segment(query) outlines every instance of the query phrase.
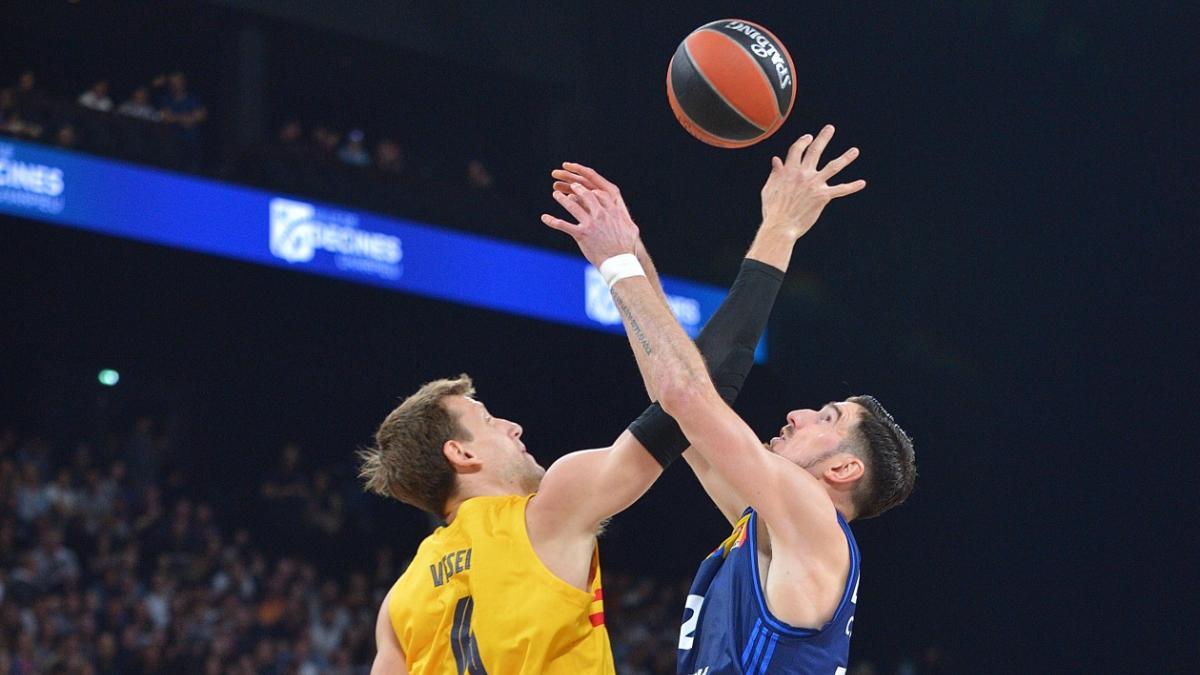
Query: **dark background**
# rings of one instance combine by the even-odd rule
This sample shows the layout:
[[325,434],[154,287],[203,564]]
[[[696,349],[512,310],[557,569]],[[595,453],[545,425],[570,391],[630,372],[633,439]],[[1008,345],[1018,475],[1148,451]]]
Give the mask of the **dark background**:
[[[239,149],[265,141],[287,117],[399,136],[413,165],[448,180],[468,157],[487,157],[507,198],[504,217],[447,215],[445,223],[569,252],[572,243],[536,222],[550,205],[548,170],[564,158],[588,162],[619,182],[663,273],[728,284],[758,220],[758,193],[772,155],[827,121],[839,127],[829,155],[856,144],[863,156],[843,175],[868,179],[867,191],[833,205],[797,249],[770,328],[770,362],[754,371],[737,408],[766,436],[788,411],[867,391],[878,396],[916,440],[921,476],[907,505],[855,527],[865,564],[852,656],[883,661],[932,644],[947,650],[958,672],[1183,672],[1196,668],[1196,435],[1194,430],[1196,278],[1195,7],[1084,2],[762,3],[691,2],[679,7],[571,3],[462,6],[454,11],[381,3],[231,1],[215,3],[14,3],[6,10],[1,75],[6,85],[31,66],[46,87],[72,97],[99,76],[112,78],[115,97],[164,69],[183,68],[212,113],[205,135],[205,173],[237,181]],[[626,343],[609,336],[4,218],[0,423],[70,435],[65,425],[123,424],[144,410],[171,419],[187,440],[193,471],[231,489],[255,485],[286,439],[298,439],[310,455],[345,463],[395,401],[425,380],[467,371],[494,412],[522,423],[529,447],[546,466],[565,451],[609,443],[645,402]],[[682,132],[665,103],[666,60],[690,29],[728,15],[766,24],[789,48],[797,67],[798,97],[790,120],[775,137],[744,151],[710,149]],[[616,520],[604,544],[605,565],[674,579],[688,575],[725,528],[684,468],[674,466],[645,499]],[[384,504],[379,535],[409,553],[424,530],[420,514]],[[95,369],[108,366],[124,377],[95,417]]]

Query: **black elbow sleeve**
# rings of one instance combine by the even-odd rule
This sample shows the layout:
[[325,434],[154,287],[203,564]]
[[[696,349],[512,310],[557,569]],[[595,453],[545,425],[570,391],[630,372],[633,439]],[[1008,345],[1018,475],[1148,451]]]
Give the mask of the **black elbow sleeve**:
[[[696,344],[708,365],[713,382],[720,396],[732,406],[754,362],[755,349],[764,330],[784,275],[780,269],[746,258],[727,297],[697,338]],[[668,415],[657,402],[650,406],[627,428],[664,468],[682,453],[690,444],[673,418]]]

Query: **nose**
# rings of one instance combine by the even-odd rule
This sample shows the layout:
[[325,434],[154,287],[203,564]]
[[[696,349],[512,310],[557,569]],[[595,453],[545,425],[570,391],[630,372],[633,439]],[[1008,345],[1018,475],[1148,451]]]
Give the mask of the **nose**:
[[509,421],[512,428],[510,431],[514,438],[520,438],[523,433],[523,428],[517,423]]
[[799,409],[788,412],[787,419],[790,425],[798,429],[811,422],[816,417],[816,411],[809,409]]

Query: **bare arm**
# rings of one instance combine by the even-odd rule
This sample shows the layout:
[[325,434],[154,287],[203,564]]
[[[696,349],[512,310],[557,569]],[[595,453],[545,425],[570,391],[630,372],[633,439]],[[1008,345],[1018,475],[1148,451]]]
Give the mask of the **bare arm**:
[[[593,534],[597,523],[627,507],[661,474],[661,467],[631,434],[625,432],[611,448],[571,454],[557,461],[548,471],[527,516],[532,536],[556,536],[559,532]],[[692,377],[704,376],[704,365],[691,342],[670,313],[660,293],[644,275],[619,281],[613,291],[613,299],[625,322],[627,331],[641,356],[648,390],[657,399],[664,389],[675,386],[689,367],[697,372]],[[556,190],[555,197],[580,223],[575,224],[547,215],[542,218],[548,226],[571,234],[594,266],[620,253],[632,253],[637,245],[637,228],[622,205],[607,195],[574,185],[570,197]],[[636,306],[636,315],[629,305]]]
[[751,506],[757,510],[771,528],[772,536],[791,551],[826,552],[832,544],[844,547],[833,504],[816,478],[787,459],[769,452],[759,441],[751,429],[720,398],[710,384],[702,383],[694,387],[670,392],[662,401],[668,412],[677,420],[698,454]]
[[[586,588],[588,567],[598,523],[626,508],[642,495],[662,472],[660,465],[627,430],[610,448],[572,453],[556,461],[544,475],[539,490],[526,509],[526,523],[530,540],[540,560],[553,574],[579,588]],[[683,367],[698,368],[702,374],[704,364],[654,288],[644,275],[619,281],[617,287],[631,287],[627,295],[613,290],[614,301],[645,358],[648,390],[656,397],[676,383]],[[570,198],[556,192],[556,199],[581,222],[579,226],[545,214],[542,219],[548,226],[571,233],[594,265],[620,253],[633,252],[638,232],[631,220],[622,220],[607,198],[603,207],[596,195],[576,185],[577,196]],[[690,349],[695,358],[688,362],[667,353],[677,352],[680,341]],[[628,307],[628,302],[639,306],[637,316],[654,323],[643,328]],[[656,341],[649,342],[647,327]],[[664,323],[675,331],[664,330]]]
[[[833,127],[825,127],[815,140],[806,133],[789,148],[786,163],[777,157],[772,159],[772,169],[761,192],[763,218],[746,258],[785,272],[789,264],[795,241],[810,228],[831,198],[859,191],[865,184],[863,180],[837,187],[836,191],[815,189],[827,187],[824,182],[858,157],[857,148],[852,148],[830,164],[820,177],[800,169],[805,151],[811,145],[817,154],[833,134]],[[747,296],[745,313],[741,313],[724,303],[696,343],[715,378],[721,370],[728,368],[727,378],[736,372],[732,394],[726,389],[721,395],[730,401],[750,365],[737,366],[725,360],[733,348],[730,326],[736,324],[755,333],[740,336],[741,341],[756,342],[759,334],[753,327],[760,319],[764,324],[773,294],[764,307],[761,295]],[[590,167],[569,162],[552,172],[555,191],[567,196],[574,195],[572,184],[607,193],[622,219],[633,223],[618,187]],[[735,521],[747,504],[718,473],[693,449],[683,454],[708,494],[728,520]],[[653,262],[639,238],[635,251],[649,281],[665,304],[665,299]],[[627,332],[648,391],[650,387],[645,353],[637,348],[633,334]],[[734,302],[735,294],[731,293],[725,303]],[[728,379],[723,386],[731,386]]]
[[[579,185],[589,190],[603,191],[609,196],[620,216],[631,224],[633,220],[618,186],[590,167],[567,161],[562,168],[552,171],[554,191],[570,197],[575,194],[572,185]],[[722,514],[731,524],[737,521],[746,504],[700,455],[691,450],[683,452],[683,456],[706,492]],[[647,278],[660,300],[666,305],[666,297],[651,256],[639,237],[635,243],[635,253],[645,272]],[[633,333],[626,330],[627,336],[650,400],[655,402],[658,398],[652,390],[648,366],[648,357],[639,346]],[[768,257],[765,249],[780,242],[781,237],[764,236],[761,231],[747,256],[762,261]],[[793,242],[789,242],[786,247],[789,254]]]
[[[697,461],[693,466],[715,471],[744,501],[755,507],[783,539],[797,541],[806,546],[841,536],[834,527],[833,506],[816,479],[787,460],[768,452],[741,419],[717,395],[709,381],[675,392],[660,403],[674,417],[693,444],[690,454],[698,454],[707,467]],[[818,171],[821,154],[835,131],[828,125],[810,142],[804,136],[790,148],[786,163],[773,157],[773,170],[763,190],[763,225],[749,255],[762,257],[760,261],[786,268],[791,249],[783,246],[792,236],[798,238],[809,230],[830,200],[862,190],[865,180],[829,187],[828,181],[858,156],[854,147]]]
[[[637,227],[632,218],[618,186],[590,167],[575,162],[564,162],[563,167],[552,171],[551,175],[555,180],[552,186],[554,190],[570,199],[574,196],[573,185],[579,185],[589,190],[599,190],[605,192],[612,201],[618,214],[628,226]],[[634,252],[642,266],[647,278],[664,304],[666,299],[656,268],[639,235],[634,243]],[[626,332],[650,401],[656,401],[658,397],[652,392],[648,374],[648,365],[644,353],[638,349],[633,336]]]
[[408,675],[406,659],[391,624],[387,607],[391,597],[390,590],[382,604],[378,613],[375,633],[377,645],[377,653],[372,666],[371,675]]
[[662,469],[631,433],[624,431],[611,447],[573,452],[560,458],[546,471],[531,509],[536,505],[538,522],[535,528],[548,532],[564,532],[591,535],[602,521],[626,509],[644,493],[662,473]]
[[[617,281],[612,288],[613,299],[636,346],[646,358],[649,387],[695,445],[696,451],[722,476],[745,501],[759,509],[770,523],[772,517],[787,520],[797,502],[815,511],[822,507],[831,512],[833,506],[813,478],[786,460],[767,452],[744,422],[722,401],[709,377],[701,355],[663,303],[645,276],[634,276]],[[611,231],[617,229],[614,203],[601,193],[576,186],[577,200],[559,199],[580,222],[579,226],[553,219],[546,223],[571,235],[594,266],[625,249],[613,249]],[[799,514],[800,523],[820,522]]]

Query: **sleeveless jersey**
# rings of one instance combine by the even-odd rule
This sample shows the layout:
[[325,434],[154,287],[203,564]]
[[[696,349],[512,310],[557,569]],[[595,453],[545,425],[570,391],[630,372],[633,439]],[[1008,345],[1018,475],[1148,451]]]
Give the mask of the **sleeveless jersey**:
[[453,522],[432,532],[421,544],[412,562],[393,586],[387,611],[412,675],[609,674],[615,673],[608,634],[604,622],[598,549],[593,552],[590,591],[579,590],[548,570],[534,552],[526,530],[525,511],[531,496],[480,496],[463,501]]
[[827,675],[840,675],[846,672],[859,578],[859,554],[853,534],[839,512],[837,517],[848,542],[850,557],[850,570],[841,601],[831,621],[819,630],[795,628],[775,618],[767,608],[760,581],[757,560],[756,513],[749,507],[734,527],[733,533],[702,562],[687,597],[679,645],[677,672],[681,675],[768,674],[797,673]]

